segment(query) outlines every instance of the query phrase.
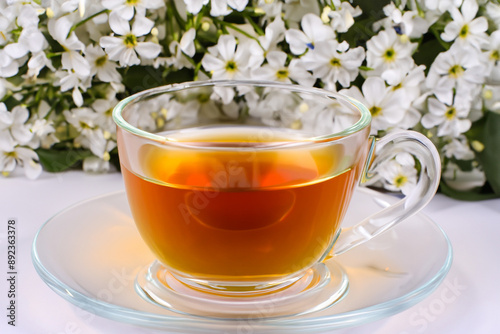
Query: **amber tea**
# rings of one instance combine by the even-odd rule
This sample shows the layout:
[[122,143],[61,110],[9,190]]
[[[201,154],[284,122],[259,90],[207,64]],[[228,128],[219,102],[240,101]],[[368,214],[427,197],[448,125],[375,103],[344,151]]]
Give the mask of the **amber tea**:
[[[295,273],[316,263],[332,245],[347,207],[361,169],[360,162],[345,167],[341,158],[347,154],[341,145],[317,145],[313,148],[294,144],[305,139],[287,130],[242,126],[221,126],[184,130],[172,138],[178,145],[145,144],[139,148],[139,158],[143,176],[139,176],[123,165],[123,174],[132,213],[141,235],[160,261],[171,269],[194,277],[209,279],[267,280]],[[228,145],[235,150],[227,150]]]

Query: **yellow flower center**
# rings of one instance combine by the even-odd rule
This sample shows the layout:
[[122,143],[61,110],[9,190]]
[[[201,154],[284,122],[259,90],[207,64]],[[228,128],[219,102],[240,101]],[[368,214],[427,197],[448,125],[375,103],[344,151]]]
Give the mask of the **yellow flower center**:
[[108,57],[109,56],[105,55],[103,56],[102,56],[96,59],[95,62],[96,67],[102,67],[106,62]]
[[276,77],[281,80],[287,79],[289,75],[289,71],[286,69],[281,69],[276,72]]
[[131,48],[135,47],[137,44],[137,40],[136,36],[132,34],[127,34],[124,39],[124,44],[127,46],[125,47]]
[[456,109],[454,107],[450,107],[445,113],[445,115],[446,119],[451,120],[455,118],[456,116]]
[[197,99],[199,103],[201,103],[202,104],[207,102],[210,101],[210,95],[208,94],[200,94]]
[[500,52],[499,54],[498,50],[495,50],[490,53],[490,59],[494,61],[496,61],[500,60]]
[[12,152],[4,152],[4,155],[7,157],[11,157],[15,159],[17,158],[17,153],[14,151],[10,151]]
[[392,48],[390,48],[386,50],[383,56],[386,62],[391,62],[395,61],[396,57],[396,53],[394,49]]
[[341,62],[340,59],[336,58],[332,58],[330,61],[330,65],[333,67],[339,67],[341,66]]
[[399,89],[402,88],[402,85],[403,84],[399,83],[398,84],[392,87],[393,92],[394,91]]
[[133,6],[138,4],[140,1],[141,0],[126,0],[126,4],[129,5]]
[[404,175],[399,175],[395,177],[393,181],[395,186],[399,188],[400,188],[406,184],[408,180],[408,178]]
[[226,68],[225,66],[226,71],[231,72],[235,72],[237,69],[237,64],[232,60],[231,60],[226,63]]
[[462,38],[466,38],[469,34],[469,27],[466,23],[466,25],[464,25],[461,29],[459,33],[459,37]]
[[460,77],[462,76],[464,72],[464,68],[458,64],[453,66],[449,69],[449,73],[450,77],[455,78],[455,79]]
[[91,129],[91,127],[86,123],[82,121],[80,121],[79,124],[82,129]]
[[381,108],[377,106],[374,106],[370,108],[370,112],[372,116],[372,117],[376,117],[382,114],[382,108]]

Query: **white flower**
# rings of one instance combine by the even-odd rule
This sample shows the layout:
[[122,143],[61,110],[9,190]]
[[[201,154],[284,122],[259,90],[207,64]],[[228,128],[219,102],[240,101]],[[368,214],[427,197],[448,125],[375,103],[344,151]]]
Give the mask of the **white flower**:
[[7,151],[12,151],[16,145],[25,145],[30,141],[33,135],[26,123],[29,117],[29,110],[22,106],[17,106],[12,109],[12,111],[8,111],[4,103],[0,103],[0,150]]
[[400,191],[406,195],[410,194],[416,185],[417,181],[417,171],[414,165],[414,158],[409,153],[403,152],[405,153],[398,153],[394,159],[381,165],[379,168],[379,174],[384,178],[386,188],[393,191]]
[[[263,60],[261,52],[251,51],[260,48],[254,40],[248,40],[237,46],[234,36],[230,35],[221,35],[216,46],[209,48],[209,53],[204,56],[202,60],[202,66],[212,74],[212,79],[247,79],[252,71],[259,67]],[[214,92],[221,97],[225,104],[230,103],[233,98],[235,93],[232,88],[224,87],[215,87]]]
[[336,90],[335,84],[338,82],[344,87],[348,87],[353,80],[358,76],[359,69],[365,57],[364,49],[361,47],[349,50],[349,46],[346,41],[339,44],[336,40],[332,39],[327,41],[317,42],[314,49],[308,51],[301,59],[306,69],[313,72],[314,77],[321,79],[326,85],[327,89]]
[[461,47],[455,44],[447,51],[440,53],[436,58],[432,64],[426,79],[426,86],[431,89],[438,99],[451,106],[453,97],[454,88],[459,99],[470,102],[474,93],[484,81],[484,77],[486,73],[486,68],[480,61],[480,54],[474,48],[468,47]]
[[316,135],[321,135],[337,133],[341,132],[355,124],[359,119],[356,115],[352,113],[352,109],[342,104],[337,100],[332,99],[329,104],[325,104],[324,101],[319,101],[313,97],[302,96],[298,109],[299,111],[301,125],[301,129],[308,133]]
[[368,109],[372,116],[372,134],[376,134],[380,130],[388,130],[397,126],[405,116],[405,112],[402,112],[401,108],[404,96],[401,91],[397,90],[395,91],[389,87],[386,87],[384,80],[379,77],[368,77],[362,86],[362,94],[358,87],[354,86],[347,90],[342,90],[341,92],[362,102]]
[[452,162],[448,162],[445,170],[442,174],[445,183],[450,187],[456,190],[461,191],[467,191],[484,185],[486,181],[486,177],[483,171],[477,168],[474,168],[470,171],[466,172],[461,170],[458,165]]
[[83,97],[80,91],[86,91],[89,86],[90,88],[90,77],[86,76],[82,78],[76,72],[70,71],[64,70],[66,71],[58,71],[54,74],[57,79],[54,83],[55,86],[60,86],[61,93],[72,89],[72,95],[75,105],[79,107],[83,105]]
[[386,70],[391,69],[399,69],[406,72],[413,67],[414,61],[411,57],[418,44],[401,39],[393,29],[381,31],[376,35],[367,41],[367,50],[366,52],[367,66],[374,70],[368,72],[369,75],[379,75]]
[[116,141],[110,140],[109,136],[100,128],[95,128],[97,129],[90,130],[88,134],[85,139],[81,141],[83,147],[89,148],[94,155],[106,161],[110,161],[110,156],[109,152],[116,147]]
[[161,0],[136,0],[132,1],[128,0],[102,0],[102,5],[106,8],[112,10],[111,15],[116,15],[125,20],[130,21],[134,16],[134,9],[137,16],[144,17],[147,9],[157,9],[161,7],[165,6],[165,2]]
[[492,2],[488,2],[485,9],[486,9],[484,14],[493,21],[496,26],[497,29],[500,28],[500,4],[497,4]]
[[42,171],[42,167],[38,162],[38,157],[36,153],[32,150],[28,148],[18,146],[10,151],[4,151],[0,149],[0,171],[3,175],[7,176],[15,169],[17,165],[23,167],[26,176],[30,179],[36,179],[40,175]]
[[80,139],[81,137],[88,139],[92,136],[92,132],[95,128],[95,124],[97,115],[91,108],[84,107],[82,108],[76,108],[69,110],[65,110],[63,113],[67,122],[73,126],[78,131]]
[[128,22],[116,16],[110,16],[109,24],[112,30],[122,37],[105,36],[100,39],[100,46],[104,48],[110,59],[119,61],[120,66],[126,66],[139,65],[141,62],[137,55],[138,53],[142,58],[149,59],[154,59],[161,51],[161,46],[155,43],[139,41],[137,38],[149,34],[154,25],[154,22],[145,17],[135,17],[131,30]]
[[275,0],[257,0],[257,3],[255,4],[256,12],[258,12],[262,14],[263,15],[261,19],[263,23],[267,23],[267,22],[275,19],[276,18],[281,16],[283,3],[281,2],[283,1]]
[[188,68],[193,68],[193,63],[189,62],[185,55],[182,51],[179,41],[172,41],[169,46],[169,50],[172,56],[167,58],[163,57],[157,57],[154,62],[153,67],[157,68],[161,66],[172,66],[177,69]]
[[487,46],[485,48],[487,51],[482,54],[484,61],[488,68],[487,73],[489,73],[486,79],[486,82],[496,84],[500,83],[500,30],[496,30],[489,36]]
[[298,121],[302,115],[300,111],[300,100],[292,98],[293,96],[288,91],[272,90],[258,99],[258,102],[249,104],[249,114],[253,117],[255,117],[265,124],[275,126],[294,127],[294,124],[300,125]]
[[54,72],[56,70],[52,64],[51,60],[47,58],[45,52],[41,51],[40,52],[33,54],[28,62],[28,71],[27,73],[28,77],[34,77],[36,78],[44,67],[48,67],[50,70]]
[[395,91],[401,91],[403,94],[401,107],[401,111],[405,116],[398,124],[397,128],[404,129],[408,129],[417,125],[421,117],[421,113],[417,110],[421,97],[421,90],[420,88],[421,84],[425,79],[425,66],[422,65],[412,68],[408,73],[403,72],[398,69],[393,69],[383,72],[381,76],[391,87]]
[[203,67],[212,74],[212,79],[243,79],[248,78],[248,72],[249,66],[255,68],[261,64],[258,61],[251,65],[250,58],[250,47],[255,46],[254,44],[250,45],[250,42],[241,44],[237,46],[236,39],[231,35],[221,35],[216,46],[209,48],[209,53],[204,56],[202,60]]
[[324,10],[322,14],[322,19],[325,20],[324,14],[326,14],[334,31],[342,33],[347,32],[350,27],[355,23],[354,18],[362,14],[362,10],[358,7],[354,8],[352,6],[349,2],[345,1],[337,0],[333,0],[334,10],[333,10],[328,6],[324,7]]
[[196,14],[194,15],[198,14],[203,6],[208,4],[209,2],[209,0],[184,0],[184,1],[186,5],[186,9],[189,13]]
[[116,126],[112,118],[112,112],[118,101],[115,96],[115,94],[108,94],[107,99],[97,99],[93,102],[91,106],[95,111],[97,115],[95,119],[95,124],[101,128],[104,132],[104,136],[108,139],[115,134]]
[[403,11],[396,7],[394,3],[387,4],[383,10],[387,18],[377,21],[374,25],[374,30],[377,31],[383,26],[386,30],[394,29],[398,35],[406,35],[411,38],[419,38],[428,31],[431,23],[421,16],[417,10],[407,11]]
[[449,10],[453,20],[446,25],[443,33],[441,34],[441,38],[445,41],[451,42],[457,39],[458,42],[466,45],[469,44],[479,49],[487,42],[487,36],[485,32],[488,28],[488,23],[486,18],[481,16],[482,17],[475,18],[478,11],[478,3],[474,0],[464,0],[460,11],[455,7],[451,7]]
[[445,156],[449,158],[454,157],[459,160],[470,160],[474,159],[475,155],[471,149],[469,145],[465,136],[461,135],[456,138],[452,138],[450,142],[445,145],[442,150]]
[[279,17],[277,17],[266,27],[264,36],[260,36],[259,39],[260,44],[264,50],[261,51],[265,52],[274,51],[279,51],[282,49],[278,47],[278,43],[282,42],[285,37],[285,33],[286,29],[283,20]]
[[6,45],[4,49],[12,58],[18,59],[28,54],[28,52],[36,53],[46,48],[48,45],[44,36],[38,28],[39,17],[37,12],[33,6],[22,6],[19,14],[16,19],[17,26],[23,28],[16,42]]
[[439,137],[446,136],[456,137],[470,129],[471,123],[470,119],[466,119],[469,113],[469,109],[470,105],[462,103],[457,103],[450,105],[444,103],[435,98],[428,98],[428,106],[429,112],[423,116],[421,122],[424,127],[428,129],[438,126],[437,134]]
[[29,130],[33,133],[33,137],[27,145],[33,149],[41,147],[45,149],[49,148],[55,143],[59,142],[58,138],[55,135],[55,130],[53,121],[49,118],[48,120],[46,117],[49,112],[51,108],[46,101],[42,100],[39,105],[37,112],[30,120],[31,125]]
[[305,15],[311,14],[320,15],[319,8],[319,1],[309,0],[284,0],[285,3],[283,9],[285,13],[284,15],[284,19],[287,20],[292,28],[296,28],[296,24],[302,20]]
[[490,111],[497,112],[495,113],[500,113],[500,86],[496,85],[485,85],[482,92],[481,96],[484,107],[485,108]]
[[224,16],[232,12],[228,7],[229,7],[239,12],[243,11],[245,8],[248,2],[248,0],[211,0],[211,8],[210,15],[214,17],[219,16]]
[[115,62],[109,61],[108,56],[99,45],[88,45],[85,52],[85,56],[87,60],[90,65],[90,76],[96,75],[99,80],[105,82],[121,82],[121,76],[117,70],[117,65]]
[[418,3],[419,2],[425,6],[425,8],[430,10],[431,11],[436,11],[442,14],[443,13],[451,9],[452,8],[457,8],[461,5],[463,0],[418,0]]
[[20,66],[21,66],[17,60],[8,55],[6,51],[2,49],[0,49],[0,76],[6,78],[11,77],[17,74]]
[[23,29],[21,33],[17,42],[6,45],[4,49],[7,54],[13,58],[18,59],[26,56],[28,52],[35,53],[39,52],[46,48],[48,44],[47,43],[43,35],[36,26],[29,26]]
[[413,68],[408,72],[404,72],[399,69],[393,69],[385,71],[381,76],[389,85],[393,86],[393,89],[401,89],[405,90],[409,100],[411,101],[417,98],[420,94],[420,87],[421,83],[425,80],[425,66],[421,65]]
[[[214,17],[227,15],[232,12],[231,8],[236,10],[240,12],[244,10],[249,0],[210,0],[211,8],[210,15]],[[202,7],[208,4],[209,0],[184,0],[186,5],[187,11],[193,14],[198,14]]]
[[92,173],[102,173],[106,172],[110,170],[110,165],[109,161],[95,156],[91,156],[93,157],[88,157],[84,159],[83,164],[83,169],[85,172]]
[[85,49],[84,44],[79,40],[74,31],[70,33],[73,23],[68,15],[55,20],[51,19],[48,23],[48,29],[50,34],[65,50],[62,54],[61,58],[62,68],[70,71],[74,71],[79,77],[85,77],[90,75],[90,66],[85,58],[81,54]]
[[184,33],[179,43],[180,48],[184,53],[190,57],[194,56],[196,51],[195,47],[194,42],[196,35],[196,31],[194,28],[190,28],[189,30]]
[[0,2],[0,31],[2,31],[2,34],[0,34],[0,45],[4,45],[12,40],[12,36],[11,31],[16,28],[16,19],[19,13],[15,6],[6,6],[6,9]]
[[291,80],[305,86],[312,86],[315,80],[307,70],[303,67],[301,62],[297,59],[293,59],[290,63],[288,67],[285,65],[287,58],[287,54],[281,51],[272,51],[267,54],[267,64],[266,64],[252,72],[252,79],[267,80],[286,82],[291,84]]
[[309,49],[314,49],[315,43],[327,40],[331,40],[335,38],[335,34],[333,30],[330,26],[324,24],[319,16],[312,14],[307,14],[302,17],[301,24],[302,31],[297,29],[290,29],[286,32],[285,37],[292,53],[298,55],[302,54]]

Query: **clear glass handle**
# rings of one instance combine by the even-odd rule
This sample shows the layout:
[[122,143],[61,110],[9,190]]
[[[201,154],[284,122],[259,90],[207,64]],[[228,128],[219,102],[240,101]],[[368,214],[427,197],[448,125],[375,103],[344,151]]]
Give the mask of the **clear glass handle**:
[[[362,183],[368,180],[375,181],[382,177],[377,171],[381,164],[394,158],[398,153],[406,152],[412,155],[420,164],[420,173],[415,187],[409,194],[399,201],[365,219],[356,225],[342,230],[333,250],[333,255],[339,255],[371,239],[421,210],[432,198],[436,192],[440,181],[441,164],[439,155],[433,143],[426,137],[418,132],[410,131],[399,131],[388,134],[376,142],[369,155],[364,177]],[[375,157],[372,162],[373,154]]]

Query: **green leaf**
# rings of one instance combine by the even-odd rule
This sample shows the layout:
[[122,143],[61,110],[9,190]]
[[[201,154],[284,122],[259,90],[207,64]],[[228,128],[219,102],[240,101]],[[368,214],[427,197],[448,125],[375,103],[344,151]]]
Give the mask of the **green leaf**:
[[161,70],[153,68],[152,66],[131,66],[126,69],[123,75],[123,83],[131,93],[135,93],[151,88],[163,85],[165,83],[163,79]]
[[487,112],[485,117],[486,121],[484,125],[482,140],[485,149],[479,153],[479,157],[482,163],[486,177],[496,195],[500,195],[500,118],[500,114],[492,112]]
[[414,60],[417,65],[425,65],[428,72],[430,67],[436,58],[438,54],[446,50],[437,39],[431,38],[433,39],[425,40],[422,42],[413,56]]
[[165,84],[182,83],[180,82],[192,81],[194,76],[194,74],[193,70],[185,68],[183,68],[183,69],[175,71],[169,72],[165,79]]
[[493,193],[485,187],[468,191],[458,191],[450,187],[442,180],[439,187],[440,192],[447,196],[458,200],[469,201],[478,201],[496,198],[500,196]]
[[43,169],[49,172],[61,172],[67,170],[76,165],[82,161],[87,157],[93,156],[91,152],[86,150],[82,150],[68,149],[64,150],[44,149],[37,149],[36,152],[38,154],[39,160],[42,165]]
[[374,70],[373,68],[365,66],[359,66],[359,70],[364,71],[370,71]]

